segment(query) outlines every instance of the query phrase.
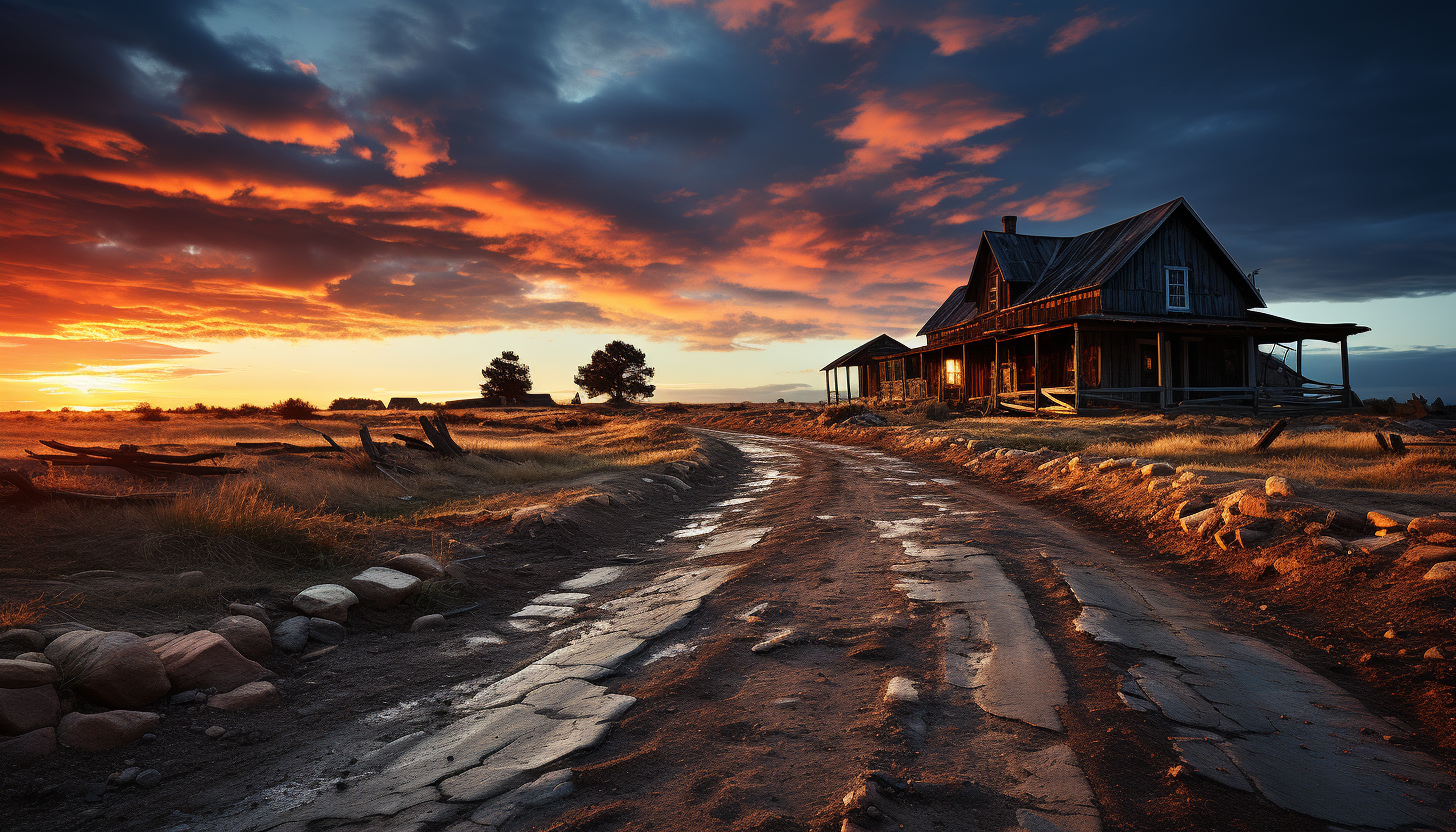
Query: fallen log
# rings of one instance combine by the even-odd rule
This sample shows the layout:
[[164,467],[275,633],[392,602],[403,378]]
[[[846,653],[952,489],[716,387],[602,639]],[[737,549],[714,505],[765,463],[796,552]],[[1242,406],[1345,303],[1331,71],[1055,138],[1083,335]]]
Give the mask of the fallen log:
[[202,476],[220,476],[232,474],[243,473],[244,469],[221,466],[139,461],[125,458],[51,454],[39,454],[26,449],[27,455],[51,465],[79,467],[113,467],[135,475],[168,476],[179,475]]
[[40,440],[40,444],[50,448],[68,453],[96,457],[107,457],[148,462],[185,463],[193,463],[222,458],[227,455],[223,452],[209,452],[183,455],[161,454],[141,452],[137,445],[123,444],[116,449],[85,446],[74,446],[52,440]]
[[440,450],[423,440],[403,434],[396,433],[391,436],[400,441],[408,448],[427,452],[431,453],[442,454]]
[[1288,425],[1288,418],[1281,418],[1268,428],[1252,448],[1252,452],[1259,453],[1266,451],[1279,436]]
[[0,503],[18,504],[22,503],[39,504],[57,500],[116,505],[148,505],[169,501],[182,495],[178,492],[170,492],[142,494],[112,495],[67,491],[36,486],[23,472],[12,470],[0,470],[0,481],[16,488],[15,494],[0,496]]
[[388,459],[384,451],[373,440],[367,425],[360,425],[359,432],[361,443],[366,455],[373,464],[388,476],[386,469],[392,469],[403,474],[416,474],[415,470]]
[[449,433],[448,427],[442,416],[438,416],[433,419],[422,414],[419,418],[420,425],[430,443],[439,453],[451,457],[462,457],[468,455],[466,451],[453,441]]
[[281,442],[237,442],[235,447],[255,455],[311,454],[316,453],[334,453],[339,452],[336,446],[323,445],[315,446],[303,446]]

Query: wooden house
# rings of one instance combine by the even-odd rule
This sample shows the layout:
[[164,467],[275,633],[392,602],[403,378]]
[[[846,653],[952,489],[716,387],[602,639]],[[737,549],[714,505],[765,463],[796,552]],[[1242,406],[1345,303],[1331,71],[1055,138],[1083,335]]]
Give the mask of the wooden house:
[[[926,336],[926,346],[890,351],[895,340],[883,335],[825,367],[826,377],[858,374],[860,395],[879,401],[943,400],[954,405],[1039,412],[1075,413],[1091,407],[1124,406],[1157,408],[1220,405],[1296,407],[1357,404],[1349,384],[1347,338],[1369,329],[1353,324],[1303,323],[1267,314],[1259,291],[1182,197],[1135,216],[1072,238],[1017,234],[1015,216],[1004,217],[1002,232],[983,231],[966,283],[956,287],[917,334]],[[1339,343],[1343,378],[1340,384],[1318,383],[1303,377],[1303,341]]]

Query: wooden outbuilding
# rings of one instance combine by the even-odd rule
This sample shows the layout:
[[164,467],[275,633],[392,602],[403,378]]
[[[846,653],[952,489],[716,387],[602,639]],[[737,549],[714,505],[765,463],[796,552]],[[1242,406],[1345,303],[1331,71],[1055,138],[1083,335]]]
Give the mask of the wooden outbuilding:
[[[1004,217],[1002,232],[983,231],[966,284],[957,286],[921,329],[927,345],[887,352],[889,336],[880,336],[825,368],[858,366],[861,395],[883,401],[941,400],[959,406],[1044,413],[1075,413],[1106,406],[1149,408],[1231,406],[1295,408],[1358,404],[1350,387],[1347,338],[1369,329],[1352,323],[1321,324],[1292,321],[1259,310],[1266,305],[1250,275],[1246,275],[1182,197],[1135,216],[1072,238],[1017,234],[1015,216]],[[1316,382],[1303,376],[1303,344],[1310,340],[1340,344],[1342,379],[1339,384]]]

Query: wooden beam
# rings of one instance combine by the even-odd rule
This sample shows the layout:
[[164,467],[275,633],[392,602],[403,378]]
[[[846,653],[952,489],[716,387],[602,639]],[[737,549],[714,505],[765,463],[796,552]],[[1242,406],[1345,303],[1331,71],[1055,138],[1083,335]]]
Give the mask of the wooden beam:
[[1039,372],[1040,366],[1039,333],[1034,333],[1032,337],[1033,341],[1033,415],[1039,415],[1041,392],[1041,384]]
[[836,404],[840,401],[840,394],[838,380],[838,368],[834,368],[833,372],[834,386],[834,398]]
[[1247,341],[1246,386],[1253,388],[1252,402],[1253,412],[1256,416],[1259,411],[1259,399],[1257,357],[1259,350],[1254,336],[1248,336]]
[[826,407],[832,403],[830,396],[829,377],[829,370],[825,370],[826,396]]
[[1355,407],[1353,392],[1350,385],[1350,380],[1347,337],[1341,337],[1340,341],[1342,380],[1342,385],[1344,392],[1344,402],[1346,407]]
[[1299,339],[1297,342],[1296,353],[1296,372],[1300,379],[1303,380],[1302,365],[1303,339]]
[[999,340],[993,340],[992,388],[991,389],[993,407],[992,413],[999,404],[1000,384],[1000,359]]
[[1073,386],[1074,390],[1073,397],[1073,409],[1079,411],[1081,406],[1081,394],[1082,382],[1081,363],[1082,359],[1081,352],[1081,334],[1079,324],[1073,324]]
[[1159,389],[1159,407],[1165,410],[1169,403],[1169,396],[1168,377],[1165,366],[1167,358],[1166,351],[1166,334],[1160,329],[1156,334],[1157,338],[1156,347],[1158,365],[1157,370],[1157,378]]

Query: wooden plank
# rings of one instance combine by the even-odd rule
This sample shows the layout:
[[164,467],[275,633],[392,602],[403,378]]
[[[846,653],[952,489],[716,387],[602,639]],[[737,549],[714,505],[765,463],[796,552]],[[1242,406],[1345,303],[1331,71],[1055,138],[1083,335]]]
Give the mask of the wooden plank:
[[1288,425],[1288,418],[1281,418],[1272,425],[1264,433],[1252,448],[1252,452],[1259,453],[1266,451],[1279,436]]

